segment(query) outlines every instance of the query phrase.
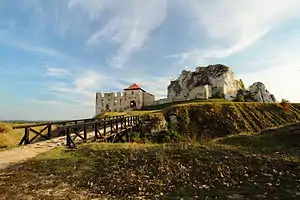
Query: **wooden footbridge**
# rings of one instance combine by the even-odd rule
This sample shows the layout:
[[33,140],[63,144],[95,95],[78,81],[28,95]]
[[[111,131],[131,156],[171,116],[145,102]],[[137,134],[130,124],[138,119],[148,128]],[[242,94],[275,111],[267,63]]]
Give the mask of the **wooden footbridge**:
[[17,129],[24,129],[24,135],[18,145],[25,145],[44,140],[49,140],[56,137],[60,137],[65,136],[66,140],[66,146],[70,148],[75,148],[77,142],[85,142],[89,140],[95,141],[106,142],[130,142],[130,132],[141,123],[140,116],[136,115],[137,116],[117,116],[102,118],[93,118],[64,121],[52,122],[36,124],[16,126],[12,128]]

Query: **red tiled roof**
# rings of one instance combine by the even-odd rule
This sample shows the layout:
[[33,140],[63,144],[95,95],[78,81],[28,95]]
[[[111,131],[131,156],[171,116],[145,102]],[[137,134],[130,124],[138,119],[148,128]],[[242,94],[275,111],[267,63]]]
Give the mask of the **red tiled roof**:
[[132,90],[141,89],[142,91],[142,88],[135,83],[133,84],[127,88],[123,89],[126,90]]

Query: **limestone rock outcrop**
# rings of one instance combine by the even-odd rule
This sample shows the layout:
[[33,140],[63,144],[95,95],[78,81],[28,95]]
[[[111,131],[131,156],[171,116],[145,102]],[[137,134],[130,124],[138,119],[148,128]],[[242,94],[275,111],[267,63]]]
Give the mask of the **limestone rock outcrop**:
[[249,88],[249,90],[248,90],[252,98],[251,100],[255,102],[276,102],[276,100],[275,96],[268,91],[263,83],[259,82],[254,82]]
[[193,72],[185,70],[182,71],[181,75],[168,86],[168,98],[170,101],[183,100],[188,100],[198,98],[223,97],[223,98],[231,100],[235,98],[239,90],[244,89],[243,82],[239,79],[236,78],[232,70],[227,66],[220,64],[210,65],[206,67],[197,67],[195,71]]

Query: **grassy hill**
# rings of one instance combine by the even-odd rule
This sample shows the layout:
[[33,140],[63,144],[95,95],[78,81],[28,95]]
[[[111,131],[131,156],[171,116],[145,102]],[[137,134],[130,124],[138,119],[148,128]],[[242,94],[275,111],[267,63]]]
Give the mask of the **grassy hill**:
[[[69,150],[64,147],[59,147],[28,161],[0,171],[0,193],[3,199],[144,199],[272,199],[295,199],[300,198],[300,166],[300,104],[250,103],[238,103],[223,101],[197,102],[181,102],[171,105],[167,104],[161,107],[148,107],[141,111],[134,111],[126,113],[118,113],[127,115],[138,114],[143,115],[143,120],[150,120],[152,130],[156,129],[158,135],[169,132],[160,131],[168,128],[177,134],[178,138],[189,138],[184,142],[175,138],[171,143],[128,143],[122,144],[88,143],[81,145],[76,150]],[[171,125],[170,114],[176,115],[178,123]],[[117,113],[107,113],[105,115],[113,115]],[[212,140],[202,140],[208,137]]]
[[147,144],[137,144],[133,143],[117,144],[94,143],[81,145],[77,150],[67,150],[62,146],[29,161],[9,168],[0,172],[0,193],[2,198],[7,199],[147,199],[270,199],[298,199],[300,188],[299,181],[300,167],[300,123],[275,129],[266,130],[260,133],[223,137],[209,142],[193,143]]
[[[177,102],[166,104],[149,106],[144,108],[140,111],[136,111],[117,113],[126,115],[139,114],[145,117],[144,118],[152,121],[151,125],[154,131],[170,130],[180,136],[187,137],[190,139],[198,141],[205,138],[211,138],[246,132],[256,133],[267,128],[276,127],[288,124],[295,123],[300,121],[300,104],[296,104],[286,103],[282,104],[278,103],[265,103],[243,102],[233,102],[220,99],[211,99],[205,101],[201,100]],[[173,126],[170,120],[170,115],[176,115],[178,123]],[[118,114],[116,113],[106,113],[106,116]]]

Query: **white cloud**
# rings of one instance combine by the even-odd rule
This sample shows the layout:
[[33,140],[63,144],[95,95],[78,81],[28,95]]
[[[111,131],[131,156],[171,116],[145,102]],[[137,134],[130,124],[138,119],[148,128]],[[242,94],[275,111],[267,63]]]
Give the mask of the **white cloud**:
[[300,83],[299,79],[300,75],[299,67],[297,66],[285,64],[286,65],[278,65],[250,73],[244,74],[238,74],[239,78],[240,76],[246,84],[249,85],[255,82],[259,81],[264,83],[269,91],[274,94],[279,102],[282,98],[290,100],[292,102],[300,102]]
[[59,68],[55,68],[47,67],[46,70],[46,74],[52,76],[72,76],[72,73],[70,72],[66,69]]
[[225,1],[221,0],[207,1],[201,1],[193,0],[188,3],[179,3],[179,6],[181,6],[193,22],[191,27],[199,32],[205,31],[208,38],[212,41],[209,46],[202,48],[195,47],[195,48],[189,51],[172,56],[179,59],[178,64],[181,64],[188,61],[193,62],[204,62],[204,60],[211,60],[215,58],[222,58],[227,57],[239,52],[243,51],[268,34],[274,28],[286,20],[300,16],[298,11],[300,8],[300,1],[296,0],[289,0],[285,1],[275,0],[254,0],[250,1],[232,0]]
[[75,0],[70,3],[71,7],[76,5],[81,7],[84,11],[88,13],[91,19],[94,19],[99,17],[102,11],[107,10],[113,15],[112,19],[103,27],[99,27],[98,31],[94,32],[87,41],[86,43],[90,45],[92,44],[96,44],[104,38],[109,39],[114,44],[118,45],[118,49],[115,56],[111,59],[111,65],[117,68],[122,68],[125,63],[137,52],[140,51],[148,40],[152,32],[160,26],[166,18],[167,6],[167,0],[154,0],[146,2],[137,0],[117,1],[103,1],[99,1]]
[[[300,102],[300,83],[299,79],[300,75],[300,59],[299,57],[300,41],[296,38],[288,41],[278,41],[273,47],[267,54],[262,54],[261,60],[249,63],[251,67],[251,65],[256,65],[254,66],[260,70],[253,70],[252,72],[242,73],[238,74],[237,76],[241,77],[247,86],[253,83],[259,81],[264,83],[269,91],[274,94],[279,101],[283,98],[287,99],[293,102]],[[269,45],[267,44],[261,44],[264,45]]]

